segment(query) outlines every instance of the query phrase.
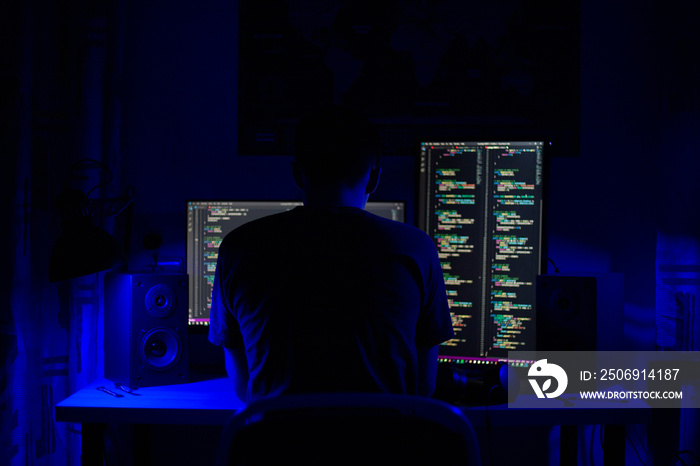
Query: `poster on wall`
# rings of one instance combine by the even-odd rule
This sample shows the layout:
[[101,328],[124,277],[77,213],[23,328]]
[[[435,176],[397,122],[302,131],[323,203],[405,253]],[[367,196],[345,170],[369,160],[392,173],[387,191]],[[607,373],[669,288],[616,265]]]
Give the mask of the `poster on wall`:
[[571,149],[578,147],[579,79],[579,3],[509,0],[474,2],[447,0],[430,2],[342,0],[242,0],[239,9],[239,155],[285,155],[293,153],[293,130],[300,115],[312,108],[333,103],[358,108],[380,127],[385,155],[415,155],[420,139],[486,137],[539,137],[550,140],[566,140]]

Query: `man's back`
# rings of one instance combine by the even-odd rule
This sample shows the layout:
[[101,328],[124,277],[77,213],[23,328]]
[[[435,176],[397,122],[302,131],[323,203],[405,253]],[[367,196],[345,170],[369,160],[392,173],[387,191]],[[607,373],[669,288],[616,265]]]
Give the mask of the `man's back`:
[[414,228],[378,217],[354,207],[324,208],[301,207],[292,211],[251,222],[229,234],[221,245],[213,301],[211,340],[217,345],[245,348],[250,373],[249,398],[283,394],[338,391],[369,391],[416,394],[419,375],[416,346],[432,347],[451,337],[452,333],[441,271],[434,246],[428,236]]

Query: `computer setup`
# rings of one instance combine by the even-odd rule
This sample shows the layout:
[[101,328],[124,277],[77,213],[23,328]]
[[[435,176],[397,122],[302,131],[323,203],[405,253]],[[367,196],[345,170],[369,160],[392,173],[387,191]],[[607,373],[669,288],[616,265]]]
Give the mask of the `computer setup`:
[[[439,346],[440,380],[450,380],[446,389],[453,399],[459,386],[479,380],[487,384],[500,382],[504,365],[527,367],[533,361],[508,361],[508,351],[535,351],[536,319],[536,277],[546,271],[546,252],[544,234],[545,141],[441,141],[422,141],[419,146],[418,183],[416,209],[417,226],[422,229],[434,240],[443,269],[455,338]],[[190,337],[191,359],[193,363],[210,361],[217,356],[206,343],[211,305],[211,296],[219,244],[228,233],[240,225],[265,216],[293,209],[303,203],[293,201],[204,199],[187,201],[186,269],[189,277],[188,325]],[[369,202],[366,207],[369,212],[401,222],[405,221],[406,202]]]

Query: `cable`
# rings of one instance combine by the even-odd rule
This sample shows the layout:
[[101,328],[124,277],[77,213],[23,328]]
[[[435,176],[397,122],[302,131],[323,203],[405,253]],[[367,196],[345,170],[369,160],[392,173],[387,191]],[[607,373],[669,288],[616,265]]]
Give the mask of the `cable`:
[[646,466],[646,464],[642,459],[639,453],[631,439],[627,433],[625,433],[625,436],[626,438],[629,442],[636,454],[639,460],[642,465]]
[[83,159],[78,161],[71,166],[68,178],[66,180],[66,188],[73,175],[73,171],[77,169],[81,164],[88,163],[92,163],[97,165],[108,172],[109,177],[106,181],[98,183],[97,185],[93,187],[86,193],[85,198],[88,199],[91,193],[95,190],[110,183],[113,179],[113,174],[109,167],[103,163],[97,160],[93,159]]
[[681,451],[671,457],[669,460],[670,461],[674,460],[672,459],[676,459],[684,466],[688,466],[688,465],[680,456]]
[[547,258],[548,262],[550,262],[554,268],[555,273],[560,273],[560,271],[554,262],[551,258]]
[[695,461],[696,465],[700,464],[700,458],[693,452],[689,450],[679,450],[673,458],[678,458],[678,460],[682,462],[685,466],[686,465],[688,464],[682,459],[680,455],[685,454],[690,455]]

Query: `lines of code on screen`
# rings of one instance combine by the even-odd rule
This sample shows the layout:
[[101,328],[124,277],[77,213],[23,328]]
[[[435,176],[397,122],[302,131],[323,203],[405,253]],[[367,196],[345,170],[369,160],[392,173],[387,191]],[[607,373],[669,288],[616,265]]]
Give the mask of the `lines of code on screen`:
[[424,212],[423,226],[435,241],[442,267],[456,337],[440,347],[440,355],[453,360],[489,357],[506,357],[509,350],[534,349],[535,301],[535,278],[540,272],[541,258],[542,182],[543,142],[427,142],[421,144],[421,168],[423,177],[421,208]]

